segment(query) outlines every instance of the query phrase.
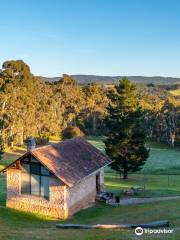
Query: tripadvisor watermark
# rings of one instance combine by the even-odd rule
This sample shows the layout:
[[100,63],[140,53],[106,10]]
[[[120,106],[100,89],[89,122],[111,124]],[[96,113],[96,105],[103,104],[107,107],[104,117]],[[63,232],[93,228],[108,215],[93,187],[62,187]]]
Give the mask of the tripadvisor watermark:
[[159,229],[154,229],[146,228],[139,227],[135,228],[135,234],[139,236],[143,235],[144,234],[172,234],[174,231],[174,229],[165,229],[167,228]]

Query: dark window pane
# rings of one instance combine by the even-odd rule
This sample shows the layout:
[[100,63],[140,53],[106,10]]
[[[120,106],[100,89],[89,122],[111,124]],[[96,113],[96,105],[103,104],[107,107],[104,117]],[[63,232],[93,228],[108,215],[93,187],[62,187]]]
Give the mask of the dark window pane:
[[29,173],[30,171],[30,164],[28,163],[22,163],[22,171],[26,173]]
[[30,194],[30,175],[27,173],[22,173],[21,178],[21,193],[24,194]]
[[41,165],[41,173],[42,175],[46,175],[49,176],[49,172],[48,169]]
[[37,162],[38,164],[38,160],[33,156],[31,156],[31,161],[33,162]]
[[40,177],[41,176],[37,175],[32,174],[31,177],[31,194],[34,195],[39,195],[40,193]]
[[47,176],[41,176],[41,196],[47,198],[49,198],[49,177]]
[[29,158],[27,157],[26,157],[21,161],[24,162],[29,162]]
[[32,163],[31,164],[31,174],[35,174],[40,175],[40,164]]

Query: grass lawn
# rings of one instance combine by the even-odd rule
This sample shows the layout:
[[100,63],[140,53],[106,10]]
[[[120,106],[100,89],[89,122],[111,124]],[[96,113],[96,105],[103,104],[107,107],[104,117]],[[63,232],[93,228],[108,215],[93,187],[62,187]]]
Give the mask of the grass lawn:
[[[164,174],[168,175],[173,174],[179,174],[180,176],[180,149],[171,149],[166,146],[167,145],[152,143],[148,143],[147,146],[150,150],[150,155],[142,170],[138,173],[149,174]],[[89,142],[95,146],[104,153],[105,153],[104,146],[104,144],[99,136],[98,138],[95,137],[90,137],[89,139],[88,137]]]
[[[140,197],[166,196],[173,195],[180,195],[180,150],[167,148],[167,146],[160,144],[148,143],[148,147],[150,148],[150,156],[140,172],[133,174],[129,174],[129,179],[127,180],[120,179],[120,176],[113,171],[108,167],[106,169],[105,181],[105,185],[107,190],[112,191],[117,195],[121,195],[122,190],[129,188],[133,186],[139,186],[145,188],[145,194],[144,192],[138,195]],[[104,145],[101,139],[92,137],[88,139],[92,144],[98,148],[104,153],[105,153],[104,149]]]
[[135,196],[138,197],[150,197],[169,196],[173,196],[180,195],[180,176],[178,175],[163,175],[135,174],[131,174],[129,175],[129,179],[126,180],[120,179],[119,175],[116,174],[108,170],[108,171],[105,176],[105,186],[108,191],[112,191],[113,192],[117,195],[122,195],[123,190],[130,188],[134,186],[138,186],[146,189],[145,190],[145,191]]
[[[133,230],[61,230],[55,228],[55,224],[61,222],[59,221],[43,217],[38,215],[25,213],[11,209],[5,208],[6,191],[5,182],[5,176],[0,176],[0,239],[21,240],[39,239],[48,240],[64,239],[71,240],[119,240],[154,239],[169,239],[180,240],[180,231],[176,230],[174,234],[168,235],[161,234],[157,235],[144,234],[143,236],[139,237],[135,235]],[[145,186],[146,188],[145,196],[157,196],[180,195],[180,176],[178,174],[180,168],[179,161],[179,154],[178,150],[167,149],[163,146],[159,146],[150,144],[151,150],[151,155],[143,169],[140,173],[130,174],[128,180],[119,179],[119,176],[108,168],[106,169],[105,181],[106,189],[113,191],[119,195],[123,189],[133,186]],[[159,202],[125,206],[113,207],[102,204],[97,204],[93,207],[79,212],[71,219],[65,222],[78,223],[104,223],[108,224],[115,223],[139,223],[165,219],[169,220],[171,224],[171,228],[180,228],[180,200],[171,200]],[[2,162],[2,166],[11,161],[21,154],[16,151],[16,153],[6,153]],[[93,144],[97,146],[100,150],[104,151],[104,146],[100,138],[92,138],[88,140]],[[168,175],[165,173],[176,174],[176,175]]]
[[[32,239],[53,240],[59,239],[60,240],[72,240],[76,239],[81,240],[87,239],[88,240],[131,240],[138,239],[132,230],[61,230],[55,228],[55,224],[61,222],[56,220],[55,220],[38,215],[25,213],[23,212],[5,208],[5,197],[6,193],[5,187],[4,176],[0,176],[0,187],[1,185],[0,194],[0,239],[17,240],[28,240]],[[75,223],[89,224],[98,223],[110,224],[117,223],[138,223],[154,221],[162,219],[168,219],[171,223],[171,229],[180,226],[180,200],[175,200],[173,201],[167,201],[148,204],[113,207],[102,204],[97,204],[91,208],[83,210],[76,214],[72,219],[66,221],[64,222]],[[180,232],[177,231],[167,238],[162,234],[158,236],[158,239],[172,239],[179,240],[180,238]],[[152,235],[145,234],[141,239],[152,239]]]
[[[4,177],[0,176],[1,189],[0,200],[1,198],[0,207],[0,239],[17,240],[28,240],[32,239],[53,240],[59,239],[66,240],[64,239],[72,240],[76,239],[81,240],[87,239],[88,240],[131,240],[138,239],[132,230],[61,230],[55,228],[55,224],[61,222],[59,221],[43,217],[36,214],[30,214],[10,209],[5,208],[5,190]],[[91,223],[106,223],[110,224],[117,223],[138,223],[154,221],[162,219],[168,219],[171,223],[171,229],[180,226],[180,200],[175,200],[173,201],[167,201],[148,204],[114,207],[109,206],[102,204],[97,204],[93,207],[79,212],[71,219],[65,222],[86,224]],[[177,231],[167,238],[162,234],[158,235],[158,239],[171,239],[180,240],[180,232]],[[152,239],[152,235],[145,234],[141,239]]]
[[143,168],[141,171],[141,173],[145,173],[150,174],[148,173],[155,174],[179,174],[180,176],[180,149],[171,149],[166,146],[162,144],[149,143],[148,146],[150,149],[150,156],[148,160],[143,167]]

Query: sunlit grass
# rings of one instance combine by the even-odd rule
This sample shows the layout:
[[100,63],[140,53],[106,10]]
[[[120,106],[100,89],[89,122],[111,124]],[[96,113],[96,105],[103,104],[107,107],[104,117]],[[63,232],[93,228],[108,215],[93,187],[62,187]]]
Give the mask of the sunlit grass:
[[180,89],[175,89],[177,90],[173,90],[169,91],[172,95],[176,96],[180,96]]
[[50,136],[49,141],[51,143],[56,143],[61,141],[62,140],[60,136],[61,135],[52,135],[54,136]]

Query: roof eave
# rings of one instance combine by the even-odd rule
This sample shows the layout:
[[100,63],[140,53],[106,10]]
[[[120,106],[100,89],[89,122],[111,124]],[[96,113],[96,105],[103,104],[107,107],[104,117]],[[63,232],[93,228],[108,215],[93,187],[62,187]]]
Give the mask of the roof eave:
[[8,168],[9,168],[18,161],[22,159],[29,154],[31,154],[31,152],[27,152],[20,157],[4,168],[0,171],[0,173],[6,172]]
[[55,172],[47,167],[47,165],[46,165],[42,162],[40,158],[39,158],[34,154],[33,153],[33,152],[30,153],[45,167],[56,177],[60,180],[66,185],[70,187],[73,185],[71,184],[62,178],[61,178],[58,176],[57,176]]
[[113,162],[113,161],[110,162],[101,167],[97,169],[91,173],[87,175],[78,181],[74,183],[71,187],[74,186],[74,185],[79,183],[83,180],[91,176],[92,175],[93,175],[99,171],[107,166]]

